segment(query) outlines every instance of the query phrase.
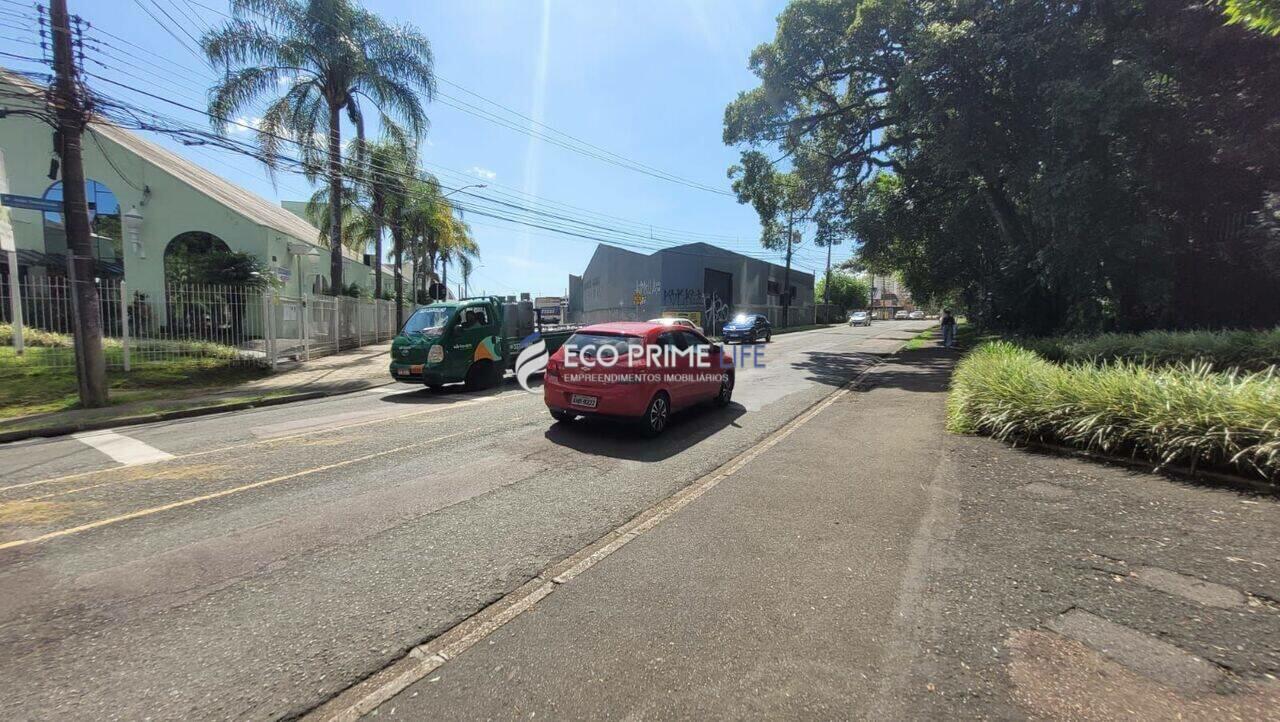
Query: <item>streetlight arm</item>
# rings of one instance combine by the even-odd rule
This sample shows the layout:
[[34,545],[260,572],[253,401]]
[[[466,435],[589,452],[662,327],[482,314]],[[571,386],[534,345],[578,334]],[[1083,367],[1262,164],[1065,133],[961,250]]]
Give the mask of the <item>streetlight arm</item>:
[[452,190],[442,195],[441,198],[446,198],[455,193],[465,190],[473,188],[479,189],[487,187],[487,184],[470,184],[472,185],[463,186]]

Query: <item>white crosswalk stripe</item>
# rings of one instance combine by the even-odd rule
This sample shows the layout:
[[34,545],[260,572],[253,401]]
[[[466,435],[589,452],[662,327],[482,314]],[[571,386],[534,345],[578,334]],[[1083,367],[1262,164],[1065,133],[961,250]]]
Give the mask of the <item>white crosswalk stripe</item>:
[[163,451],[138,440],[113,431],[105,430],[74,434],[74,438],[104,454],[120,464],[127,465],[148,464],[173,458],[172,454]]

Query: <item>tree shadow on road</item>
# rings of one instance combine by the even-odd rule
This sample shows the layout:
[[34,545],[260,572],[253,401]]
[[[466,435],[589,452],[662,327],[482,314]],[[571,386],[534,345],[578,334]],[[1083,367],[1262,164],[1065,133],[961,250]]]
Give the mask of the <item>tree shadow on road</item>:
[[570,423],[560,422],[553,424],[544,435],[550,442],[587,454],[644,462],[659,462],[685,451],[729,426],[737,426],[736,420],[747,411],[741,404],[732,403],[725,407],[702,405],[685,410],[672,416],[666,430],[656,439],[644,438],[634,426],[623,421],[607,419],[582,418]]
[[878,388],[893,388],[915,392],[937,393],[947,391],[953,366],[959,356],[958,352],[937,347],[906,351],[882,357],[888,365],[868,374],[857,390],[863,392]]
[[841,386],[875,363],[876,356],[871,354],[852,352],[809,351],[802,354],[800,359],[789,364],[792,368],[807,374],[805,379],[831,386]]

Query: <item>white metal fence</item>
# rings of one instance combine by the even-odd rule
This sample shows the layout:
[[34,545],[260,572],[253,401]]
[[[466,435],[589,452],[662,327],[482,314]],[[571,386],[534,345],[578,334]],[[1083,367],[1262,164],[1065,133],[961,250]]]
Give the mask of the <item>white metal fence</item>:
[[[109,369],[129,371],[136,367],[193,360],[203,366],[245,364],[273,366],[283,360],[304,360],[356,347],[387,341],[397,333],[395,301],[323,296],[284,296],[273,290],[249,286],[200,284],[168,285],[159,296],[130,288],[125,282],[113,279],[96,280],[100,301],[96,310],[103,330],[103,349]],[[37,367],[70,369],[75,367],[75,311],[70,280],[59,276],[23,280],[19,285],[15,303],[11,284],[0,284],[0,373]],[[406,305],[405,318],[417,307]]]

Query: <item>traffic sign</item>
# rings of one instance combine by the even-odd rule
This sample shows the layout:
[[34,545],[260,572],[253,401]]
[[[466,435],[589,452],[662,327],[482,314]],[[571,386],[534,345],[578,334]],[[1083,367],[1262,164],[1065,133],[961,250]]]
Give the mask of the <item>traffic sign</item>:
[[0,205],[13,208],[21,208],[49,212],[61,213],[63,209],[62,199],[50,199],[12,194],[0,194]]

